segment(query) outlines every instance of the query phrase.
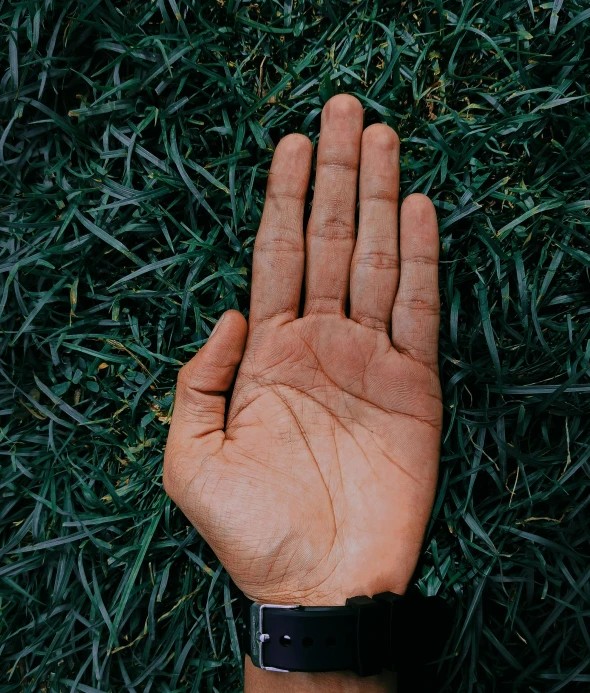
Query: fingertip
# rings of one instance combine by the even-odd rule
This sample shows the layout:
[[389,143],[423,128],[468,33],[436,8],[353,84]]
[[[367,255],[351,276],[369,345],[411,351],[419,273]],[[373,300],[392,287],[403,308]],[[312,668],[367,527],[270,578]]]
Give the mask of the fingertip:
[[412,255],[424,253],[429,255],[438,257],[439,249],[439,235],[436,211],[433,203],[426,195],[419,193],[414,193],[405,198],[402,204],[400,214],[400,246],[402,256]]
[[288,169],[292,172],[301,168],[307,173],[304,176],[298,175],[304,178],[304,186],[307,187],[307,176],[311,167],[311,162],[313,151],[313,146],[309,138],[302,134],[294,133],[285,136],[281,139],[276,147],[270,173],[272,174],[280,170],[285,177]]
[[235,332],[237,329],[241,332],[247,332],[248,326],[247,320],[242,313],[234,309],[230,309],[225,313],[226,319],[230,321]]
[[223,333],[226,337],[231,339],[232,337],[240,343],[243,343],[248,329],[248,325],[245,317],[238,310],[230,309],[223,314],[216,324],[210,336],[210,339],[217,334]]
[[230,385],[236,369],[242,358],[246,340],[248,328],[247,321],[239,311],[229,310],[224,313],[216,324],[206,344],[179,371],[177,391],[187,391],[194,390],[211,392],[226,390]]
[[384,123],[376,123],[367,127],[363,133],[362,142],[363,148],[368,146],[372,149],[377,149],[383,151],[392,151],[399,150],[400,142],[399,137],[394,129]]
[[224,319],[228,319],[234,321],[246,321],[245,317],[243,316],[241,312],[235,309],[229,309],[223,313],[220,320]]
[[282,138],[279,142],[275,150],[275,154],[278,153],[282,156],[292,156],[311,155],[313,148],[311,140],[303,134],[299,133],[291,133]]
[[311,141],[304,134],[289,134],[280,140],[275,150],[269,174],[268,183],[270,187],[266,194],[270,197],[276,194],[280,197],[285,195],[304,198],[308,187],[313,149]]
[[405,198],[402,204],[401,213],[413,217],[419,222],[425,224],[434,222],[435,226],[437,223],[436,211],[434,205],[429,197],[421,193],[412,193]]
[[323,107],[322,116],[322,121],[333,120],[362,120],[364,116],[364,110],[359,100],[355,97],[349,94],[339,94],[330,98]]

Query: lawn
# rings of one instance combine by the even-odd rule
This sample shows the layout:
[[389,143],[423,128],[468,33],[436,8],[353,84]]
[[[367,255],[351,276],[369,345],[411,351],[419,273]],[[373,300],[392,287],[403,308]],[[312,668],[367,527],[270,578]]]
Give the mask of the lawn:
[[587,0],[481,0],[280,0],[158,0],[117,3],[112,0],[14,0],[0,4],[5,41],[2,52],[0,163],[0,447],[0,692],[198,691],[223,693],[241,690],[242,670],[227,576],[213,554],[162,491],[161,472],[177,369],[203,345],[220,314],[230,307],[247,313],[252,253],[272,150],[282,135],[297,130],[317,141],[320,107],[336,92],[353,92],[365,105],[367,123],[383,121],[395,127],[402,139],[402,192],[422,191],[433,198],[440,219],[442,320],[440,359],[445,408],[440,484],[417,579],[424,592],[448,596],[455,606],[455,624],[445,663],[449,691],[588,691],[590,684],[590,377],[590,116],[589,112],[590,8]]

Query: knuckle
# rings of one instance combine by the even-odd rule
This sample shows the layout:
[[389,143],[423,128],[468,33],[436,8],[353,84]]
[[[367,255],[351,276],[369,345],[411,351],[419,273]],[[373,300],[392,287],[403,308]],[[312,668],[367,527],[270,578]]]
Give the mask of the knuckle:
[[176,388],[177,392],[185,390],[190,389],[190,385],[193,379],[192,370],[189,364],[183,365],[178,372],[177,379],[177,386]]
[[363,314],[356,317],[356,322],[365,327],[383,332],[387,332],[388,328],[387,324],[383,320],[373,316]]
[[353,223],[340,214],[325,215],[320,220],[316,217],[310,224],[311,235],[316,238],[322,238],[331,241],[342,239],[350,240],[354,237],[355,231],[355,227]]
[[380,187],[376,187],[372,190],[363,194],[360,198],[360,202],[385,202],[397,204],[398,198],[397,191],[386,184],[384,184]]
[[296,233],[295,229],[286,225],[279,225],[272,228],[272,235],[269,233],[264,233],[259,236],[255,243],[255,253],[273,254],[282,253],[304,253],[303,242],[303,237]]
[[310,314],[322,313],[343,314],[343,308],[341,299],[335,296],[316,294],[310,294],[307,300]]
[[[279,172],[275,173],[272,168],[268,178],[266,194],[266,205],[270,204],[270,213],[274,216],[282,213],[286,213],[295,215],[303,212],[303,206],[307,192],[307,178],[301,175],[294,166],[291,170],[286,171],[282,168]],[[301,158],[299,154],[290,154],[288,158],[292,160]],[[269,211],[268,206],[265,206],[265,212],[268,217]]]
[[419,296],[408,296],[396,298],[396,306],[413,311],[418,311],[426,316],[435,317],[439,315],[440,307],[440,300],[438,294],[430,296],[423,295]]
[[390,252],[385,250],[363,250],[355,252],[353,262],[354,266],[362,268],[375,269],[382,269],[394,271],[399,269],[399,259],[397,253]]
[[322,161],[318,161],[317,169],[328,169],[329,171],[344,172],[352,172],[356,173],[358,169],[358,165],[355,161],[351,161],[344,159],[334,158],[330,157]]
[[298,181],[292,182],[286,179],[281,182],[269,179],[269,182],[266,197],[266,203],[270,202],[275,204],[273,211],[283,212],[289,210],[297,211],[302,203],[306,193],[306,189]]
[[438,267],[438,260],[434,257],[428,255],[418,254],[404,259],[403,261],[405,265],[423,265],[431,267]]

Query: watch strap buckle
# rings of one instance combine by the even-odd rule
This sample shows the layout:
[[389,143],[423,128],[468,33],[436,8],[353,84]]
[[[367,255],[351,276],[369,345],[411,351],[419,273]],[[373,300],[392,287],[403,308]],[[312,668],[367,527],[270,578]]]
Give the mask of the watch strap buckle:
[[254,665],[264,670],[284,673],[288,673],[289,669],[283,669],[265,665],[263,647],[264,643],[270,639],[270,635],[265,632],[264,623],[264,610],[269,608],[276,609],[294,610],[300,607],[296,605],[288,605],[260,604],[252,602],[250,606],[249,619],[250,617],[250,656]]

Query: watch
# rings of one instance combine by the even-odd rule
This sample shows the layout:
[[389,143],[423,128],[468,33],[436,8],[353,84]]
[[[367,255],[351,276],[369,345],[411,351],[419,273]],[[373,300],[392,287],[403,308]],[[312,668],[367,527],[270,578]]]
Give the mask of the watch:
[[385,669],[399,672],[398,677],[404,679],[404,672],[411,672],[413,685],[421,678],[420,687],[413,690],[429,691],[434,684],[438,667],[435,661],[440,658],[450,632],[451,610],[441,597],[424,597],[418,589],[412,589],[403,596],[388,592],[377,594],[372,597],[360,596],[349,598],[344,606],[307,607],[292,605],[258,604],[241,595],[243,611],[242,646],[254,665],[265,670],[283,672],[311,672],[351,670],[362,676],[376,675]]

